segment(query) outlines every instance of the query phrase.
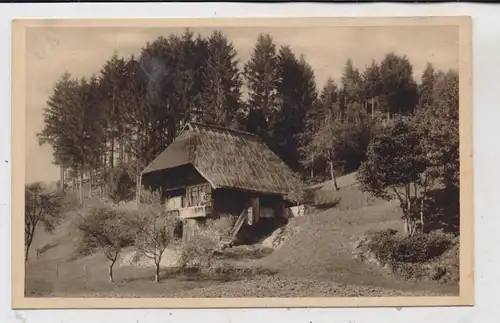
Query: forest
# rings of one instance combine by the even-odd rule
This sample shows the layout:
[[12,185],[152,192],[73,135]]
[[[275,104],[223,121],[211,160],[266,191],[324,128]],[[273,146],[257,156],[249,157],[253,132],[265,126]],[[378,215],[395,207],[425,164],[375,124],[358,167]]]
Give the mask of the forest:
[[53,151],[53,163],[60,166],[75,183],[89,178],[90,186],[119,200],[125,195],[117,192],[124,182],[137,185],[140,171],[173,141],[186,123],[192,121],[217,125],[256,134],[293,170],[301,175],[307,183],[324,181],[359,169],[358,180],[367,191],[380,196],[392,187],[403,188],[404,197],[395,192],[403,203],[409,203],[421,190],[416,184],[425,189],[435,180],[450,188],[459,189],[458,70],[443,71],[435,69],[430,61],[417,83],[412,64],[407,56],[389,52],[379,61],[373,60],[370,65],[361,70],[348,58],[341,76],[334,75],[324,84],[317,84],[314,71],[304,56],[286,45],[277,45],[270,34],[263,33],[258,36],[249,60],[241,63],[234,45],[221,31],[214,31],[209,37],[202,37],[187,29],[181,34],[158,38],[141,49],[140,55],[127,57],[111,56],[92,77],[86,78],[64,73],[58,80],[44,110],[44,127],[38,134],[39,144],[50,145]]

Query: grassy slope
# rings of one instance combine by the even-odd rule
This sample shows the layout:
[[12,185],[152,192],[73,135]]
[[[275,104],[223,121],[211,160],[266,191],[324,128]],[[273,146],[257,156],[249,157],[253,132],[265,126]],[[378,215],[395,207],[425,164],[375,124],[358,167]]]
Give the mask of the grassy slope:
[[415,283],[399,280],[377,267],[358,262],[352,258],[352,249],[354,242],[368,230],[377,230],[389,228],[401,230],[403,226],[401,218],[401,212],[396,201],[387,202],[375,199],[366,195],[356,186],[354,173],[338,179],[339,191],[332,191],[332,182],[326,182],[320,189],[318,193],[326,197],[331,196],[340,198],[340,202],[336,207],[303,217],[292,219],[293,223],[300,227],[300,231],[296,234],[279,249],[267,257],[256,261],[254,265],[268,267],[279,271],[281,275],[288,277],[319,280],[326,282],[334,282],[342,284],[371,286],[406,291],[429,291],[437,293],[458,294],[458,286],[433,283]]
[[[26,277],[28,294],[68,296],[112,296],[116,297],[149,296],[224,297],[251,296],[343,296],[447,294],[458,294],[458,286],[423,283],[416,284],[398,280],[377,268],[355,261],[351,254],[352,243],[368,229],[402,228],[399,210],[395,203],[367,198],[355,185],[354,175],[348,175],[338,179],[340,191],[334,193],[328,181],[320,190],[321,194],[342,198],[335,208],[291,220],[300,226],[300,231],[274,253],[261,259],[250,260],[244,265],[268,267],[279,270],[279,275],[272,277],[264,277],[234,282],[206,279],[193,281],[190,277],[168,278],[158,285],[151,280],[152,270],[144,268],[117,267],[115,273],[117,282],[113,284],[107,281],[107,262],[102,256],[96,255],[69,262],[73,245],[73,236],[70,223],[75,214],[70,214],[68,220],[51,235],[40,232],[35,240],[32,255],[36,258],[34,250],[48,243],[56,245],[42,254],[39,259],[31,259]],[[58,278],[55,274],[56,263],[60,263]],[[87,278],[85,278],[84,265],[87,269]]]

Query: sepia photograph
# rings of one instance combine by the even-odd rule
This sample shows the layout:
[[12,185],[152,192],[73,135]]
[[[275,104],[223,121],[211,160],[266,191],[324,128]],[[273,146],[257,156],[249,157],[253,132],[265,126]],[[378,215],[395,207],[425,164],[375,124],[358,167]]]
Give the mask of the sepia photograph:
[[36,308],[93,307],[197,307],[473,305],[473,257],[471,55],[470,18],[464,17],[358,18],[43,20],[13,20],[13,175],[12,282],[14,306]]

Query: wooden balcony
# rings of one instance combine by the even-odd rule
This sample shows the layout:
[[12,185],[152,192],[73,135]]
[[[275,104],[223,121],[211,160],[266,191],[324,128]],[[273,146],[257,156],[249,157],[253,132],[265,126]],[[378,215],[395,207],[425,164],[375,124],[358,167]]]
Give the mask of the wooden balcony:
[[179,213],[179,217],[182,219],[198,218],[202,218],[206,217],[211,214],[212,210],[213,209],[209,206],[194,206],[190,207],[180,208],[178,209]]

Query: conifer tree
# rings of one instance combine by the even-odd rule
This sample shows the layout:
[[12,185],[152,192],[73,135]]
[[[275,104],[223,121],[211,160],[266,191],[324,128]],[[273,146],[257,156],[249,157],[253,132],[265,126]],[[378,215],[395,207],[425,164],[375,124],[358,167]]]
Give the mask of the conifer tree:
[[277,89],[279,84],[278,69],[278,60],[276,52],[276,47],[270,34],[260,34],[250,59],[244,67],[244,74],[248,91],[247,112],[246,128],[263,136],[267,136],[270,128],[272,130],[274,122],[273,117],[279,108],[278,94]]
[[280,157],[293,169],[298,170],[300,158],[299,152],[300,136],[304,131],[306,126],[305,119],[307,112],[311,109],[317,97],[314,73],[303,57],[297,58],[288,46],[284,46],[280,48],[278,59],[278,74],[279,78],[278,89],[278,96],[280,104],[279,110],[276,115],[275,122],[272,134],[272,143],[273,147]]
[[419,107],[424,109],[433,105],[433,93],[437,77],[436,72],[432,64],[428,63],[422,75],[421,82],[419,89]]
[[103,112],[104,110],[104,119],[106,131],[106,144],[109,148],[108,160],[110,168],[114,168],[115,164],[117,149],[119,152],[118,160],[122,158],[122,154],[119,148],[123,143],[121,141],[125,136],[125,132],[123,119],[124,113],[123,109],[124,105],[124,99],[123,94],[127,81],[125,65],[125,60],[115,53],[111,58],[106,61],[100,73],[99,81],[100,89],[100,96]]
[[373,60],[370,66],[367,67],[362,76],[363,86],[363,91],[364,101],[367,106],[367,110],[369,114],[373,117],[375,115],[382,90],[382,83],[379,64]]
[[201,91],[201,100],[200,105],[202,108],[202,121],[224,126],[228,126],[235,120],[237,111],[239,107],[241,92],[241,81],[238,66],[237,54],[232,43],[219,31],[214,31],[207,41],[208,45],[208,55],[205,69],[203,70],[202,79],[203,87]]
[[380,64],[380,72],[382,84],[382,106],[387,114],[402,114],[404,115],[412,112],[416,106],[418,98],[417,85],[413,77],[413,67],[409,60],[406,56],[399,56],[393,53],[388,53]]

